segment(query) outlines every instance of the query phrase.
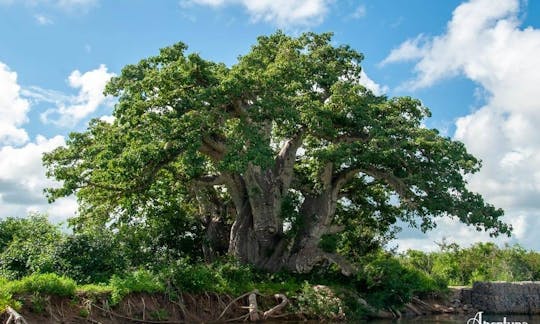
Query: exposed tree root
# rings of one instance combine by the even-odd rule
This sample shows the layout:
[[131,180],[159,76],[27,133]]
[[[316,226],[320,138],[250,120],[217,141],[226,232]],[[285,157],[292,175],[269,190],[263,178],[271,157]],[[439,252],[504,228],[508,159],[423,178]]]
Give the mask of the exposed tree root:
[[177,299],[167,295],[132,294],[125,297],[118,305],[110,306],[107,298],[97,298],[93,296],[79,296],[78,303],[57,296],[47,297],[44,307],[44,312],[34,312],[30,306],[32,301],[29,297],[23,302],[25,306],[21,315],[12,308],[7,308],[3,318],[5,323],[16,324],[23,324],[45,322],[61,323],[65,322],[102,324],[107,323],[142,323],[155,324],[216,323],[249,321],[253,322],[262,321],[274,318],[299,318],[298,314],[290,313],[284,313],[290,301],[284,294],[266,295],[261,294],[257,289],[243,294],[235,298],[229,295],[223,295],[212,292],[195,295],[187,293],[179,293]]
[[25,318],[12,308],[8,306],[6,309],[6,313],[10,314],[9,315],[9,317],[6,323],[7,324],[12,324],[10,323],[17,324],[28,324],[28,322],[24,319]]
[[135,323],[139,323],[160,324],[183,324],[188,322],[182,321],[160,321],[146,320],[134,318],[126,316],[116,313],[115,312],[111,310],[107,310],[98,306],[94,304],[93,303],[93,307],[95,307],[98,309],[108,313],[113,316],[118,318],[127,320],[131,321]]
[[216,322],[220,321],[230,308],[231,306],[243,298],[244,298],[252,293],[253,292],[248,292],[236,298],[229,302],[222,312],[215,320],[215,322]]
[[257,296],[255,293],[251,293],[248,297],[249,304],[248,308],[249,312],[249,318],[251,322],[259,321],[260,319],[257,302]]
[[263,313],[263,319],[267,319],[271,317],[275,318],[276,317],[281,315],[275,315],[275,314],[280,312],[287,306],[288,302],[288,298],[283,294],[275,294],[274,296],[277,301],[281,301],[279,304],[268,310]]

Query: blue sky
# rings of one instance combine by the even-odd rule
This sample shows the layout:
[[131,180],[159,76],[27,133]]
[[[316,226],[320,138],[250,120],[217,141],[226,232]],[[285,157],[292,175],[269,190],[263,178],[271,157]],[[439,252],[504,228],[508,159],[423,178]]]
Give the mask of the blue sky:
[[[506,209],[506,220],[517,228],[511,240],[499,238],[495,242],[518,242],[528,248],[540,249],[540,241],[535,240],[535,229],[540,226],[540,172],[536,166],[540,164],[540,101],[534,99],[540,88],[540,1],[500,0],[355,0],[175,0],[165,1],[131,0],[0,0],[0,217],[25,215],[30,210],[46,211],[54,221],[64,220],[75,212],[76,202],[72,197],[48,206],[41,192],[42,187],[55,184],[45,178],[40,162],[41,153],[62,144],[68,132],[84,130],[90,118],[110,115],[115,100],[101,95],[104,84],[125,65],[157,53],[159,48],[181,41],[207,59],[233,64],[238,56],[247,52],[258,35],[272,33],[278,28],[295,35],[304,31],[333,32],[335,44],[348,44],[366,55],[362,65],[366,74],[365,82],[376,91],[392,96],[406,95],[416,97],[432,110],[433,117],[425,122],[428,127],[437,127],[444,134],[464,142],[472,153],[484,160],[484,169],[470,179],[471,189],[481,192],[489,201]],[[488,237],[449,219],[441,219],[438,230],[425,234],[405,227],[396,243],[402,248],[433,249],[442,236],[465,245]]]

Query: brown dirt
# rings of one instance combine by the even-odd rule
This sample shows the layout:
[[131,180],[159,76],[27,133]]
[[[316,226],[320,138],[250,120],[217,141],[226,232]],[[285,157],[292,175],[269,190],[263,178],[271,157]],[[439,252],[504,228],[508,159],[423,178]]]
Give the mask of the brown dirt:
[[[93,323],[112,324],[135,323],[209,323],[239,322],[244,320],[248,312],[248,294],[239,298],[226,295],[219,295],[211,293],[194,295],[185,293],[179,298],[173,298],[164,294],[131,294],[123,299],[119,304],[112,307],[108,304],[107,299],[99,296],[81,296],[71,299],[49,296],[27,296],[18,298],[23,304],[20,313],[29,324],[38,323]],[[273,297],[257,295],[258,311],[264,311],[270,309],[278,303]],[[286,308],[282,313],[276,315],[283,319],[300,319],[297,315],[286,313],[291,310]],[[0,319],[4,324],[7,319],[7,314],[2,314]]]

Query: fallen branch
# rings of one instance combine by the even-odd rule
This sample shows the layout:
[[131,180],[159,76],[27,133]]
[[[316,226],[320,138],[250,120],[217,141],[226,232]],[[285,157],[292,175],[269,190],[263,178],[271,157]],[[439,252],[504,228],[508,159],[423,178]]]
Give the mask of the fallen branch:
[[24,318],[24,317],[14,310],[12,307],[8,306],[6,307],[6,311],[9,315],[9,317],[6,323],[7,324],[13,323],[16,324],[28,324],[28,323]]

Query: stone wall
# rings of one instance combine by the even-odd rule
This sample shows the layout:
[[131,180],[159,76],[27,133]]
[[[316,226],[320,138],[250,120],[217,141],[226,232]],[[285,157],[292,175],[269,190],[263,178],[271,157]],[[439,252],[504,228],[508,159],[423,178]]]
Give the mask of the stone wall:
[[461,300],[463,304],[471,304],[473,307],[486,313],[499,314],[540,314],[540,282],[517,282],[513,283],[503,282],[478,282],[474,284],[472,289],[462,289],[461,294]]

